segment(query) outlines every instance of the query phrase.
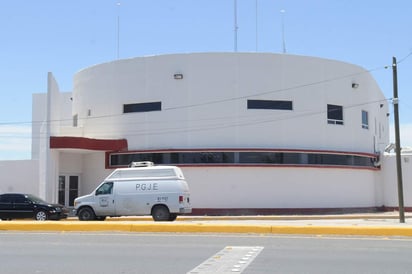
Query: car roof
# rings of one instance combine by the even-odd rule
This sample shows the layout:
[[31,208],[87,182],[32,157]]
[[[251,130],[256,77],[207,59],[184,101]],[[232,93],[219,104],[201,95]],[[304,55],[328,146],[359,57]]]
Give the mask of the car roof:
[[27,196],[27,194],[19,193],[4,193],[0,194],[0,196]]

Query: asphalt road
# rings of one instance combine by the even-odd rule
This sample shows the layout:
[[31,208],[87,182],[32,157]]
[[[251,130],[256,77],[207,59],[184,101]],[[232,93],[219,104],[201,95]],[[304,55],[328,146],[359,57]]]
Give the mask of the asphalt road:
[[14,273],[164,273],[198,273],[231,273],[320,273],[412,273],[412,238],[360,237],[335,237],[272,235],[243,234],[239,235],[219,234],[121,233],[64,233],[0,232],[0,272],[4,274]]

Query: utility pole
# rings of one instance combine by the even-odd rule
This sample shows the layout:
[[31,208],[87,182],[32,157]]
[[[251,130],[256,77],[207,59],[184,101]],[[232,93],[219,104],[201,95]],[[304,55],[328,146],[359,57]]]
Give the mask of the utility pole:
[[402,172],[401,151],[400,139],[399,120],[399,101],[398,94],[397,71],[397,64],[396,57],[393,57],[393,62],[392,66],[393,70],[393,103],[394,111],[395,133],[395,147],[396,155],[397,177],[398,195],[399,213],[399,217],[400,223],[405,223],[404,203],[403,190]]

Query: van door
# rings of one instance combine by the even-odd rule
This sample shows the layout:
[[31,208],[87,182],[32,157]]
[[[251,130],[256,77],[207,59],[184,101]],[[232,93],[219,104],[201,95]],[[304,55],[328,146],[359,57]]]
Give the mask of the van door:
[[95,192],[95,207],[94,209],[96,216],[115,216],[115,200],[113,192],[114,183],[112,182],[106,182],[100,186]]

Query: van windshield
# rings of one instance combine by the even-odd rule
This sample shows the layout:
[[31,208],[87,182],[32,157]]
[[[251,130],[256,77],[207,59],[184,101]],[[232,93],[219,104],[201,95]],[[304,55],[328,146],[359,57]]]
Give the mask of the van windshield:
[[115,171],[109,178],[111,179],[120,178],[157,178],[162,177],[160,178],[169,177],[176,177],[176,175],[174,169],[170,168],[160,169],[148,169],[133,168],[129,169],[124,169]]

